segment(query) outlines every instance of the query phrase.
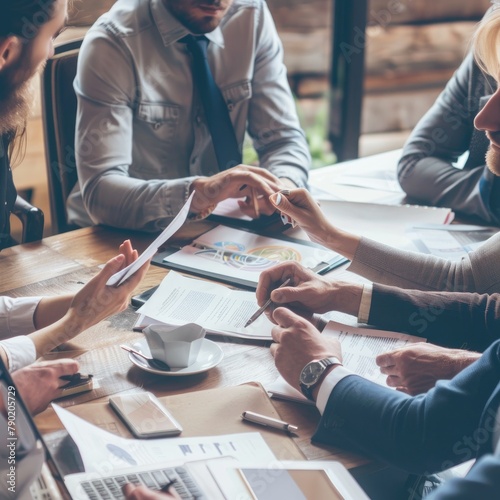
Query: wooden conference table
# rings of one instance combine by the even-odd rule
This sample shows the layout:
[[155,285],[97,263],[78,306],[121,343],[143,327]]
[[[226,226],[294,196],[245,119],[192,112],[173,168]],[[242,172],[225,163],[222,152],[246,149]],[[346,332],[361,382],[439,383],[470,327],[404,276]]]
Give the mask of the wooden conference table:
[[[132,343],[138,340],[142,334],[131,331],[136,315],[130,306],[126,311],[104,321],[83,333],[57,351],[48,355],[47,360],[62,357],[74,357],[78,359],[81,373],[92,373],[99,382],[100,387],[90,392],[60,400],[63,405],[70,406],[89,401],[106,401],[110,394],[127,391],[149,390],[159,396],[164,396],[234,385],[255,381],[264,385],[273,382],[278,374],[268,347],[244,342],[218,342],[225,354],[223,361],[216,367],[204,373],[185,377],[162,377],[145,372],[132,365],[126,352],[119,348],[120,343]],[[122,231],[101,227],[92,227],[46,238],[40,242],[13,247],[0,253],[0,265],[2,276],[0,294],[13,296],[53,295],[74,292],[98,272],[98,266],[116,254],[119,244],[128,237],[139,251],[143,251],[152,239],[151,235]],[[331,448],[312,445],[310,440],[319,419],[319,414],[314,407],[288,402],[274,401],[274,405],[282,418],[300,427],[294,440],[307,459],[330,459],[339,460],[348,468],[366,463],[366,459]],[[36,417],[37,424],[44,434],[62,428],[50,409]],[[140,292],[159,283],[168,271],[153,265],[136,292]],[[189,226],[189,230],[198,233],[207,229],[207,223],[197,223]]]

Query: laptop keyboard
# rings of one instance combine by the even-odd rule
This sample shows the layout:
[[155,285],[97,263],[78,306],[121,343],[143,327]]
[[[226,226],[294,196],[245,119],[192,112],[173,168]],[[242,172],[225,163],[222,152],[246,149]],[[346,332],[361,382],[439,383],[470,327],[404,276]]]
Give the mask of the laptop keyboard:
[[202,499],[206,500],[207,498],[201,491],[188,471],[183,467],[173,467],[146,472],[126,474],[88,481],[83,481],[81,485],[90,500],[102,500],[123,499],[122,486],[127,483],[132,483],[138,485],[144,485],[151,489],[158,490],[174,479],[176,481],[170,488],[176,490],[179,496],[183,499]]

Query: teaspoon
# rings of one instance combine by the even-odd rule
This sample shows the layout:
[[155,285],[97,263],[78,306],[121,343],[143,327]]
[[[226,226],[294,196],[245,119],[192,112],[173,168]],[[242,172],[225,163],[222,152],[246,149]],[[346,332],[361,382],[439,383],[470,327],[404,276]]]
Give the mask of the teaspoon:
[[129,346],[123,344],[119,346],[125,350],[132,353],[137,356],[143,358],[151,368],[158,370],[166,371],[170,371],[169,365],[162,361],[155,358],[151,358],[136,350]]

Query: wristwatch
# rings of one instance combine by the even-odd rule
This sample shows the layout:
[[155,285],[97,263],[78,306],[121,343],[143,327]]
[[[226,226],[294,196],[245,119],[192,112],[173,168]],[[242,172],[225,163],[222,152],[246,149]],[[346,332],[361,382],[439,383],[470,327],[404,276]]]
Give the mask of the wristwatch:
[[329,357],[319,360],[314,360],[310,362],[302,369],[299,380],[302,393],[310,400],[313,400],[312,392],[320,380],[327,367],[334,365],[342,365],[342,362],[336,357]]

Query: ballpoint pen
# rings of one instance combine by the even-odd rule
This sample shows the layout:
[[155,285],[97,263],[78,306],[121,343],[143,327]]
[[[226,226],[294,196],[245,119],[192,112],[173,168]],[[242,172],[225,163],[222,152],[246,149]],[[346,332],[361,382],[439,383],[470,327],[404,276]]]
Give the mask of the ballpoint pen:
[[260,212],[258,198],[255,193],[255,191],[253,188],[251,191],[251,196],[254,210],[255,214],[255,219],[261,218],[260,217]]
[[[272,302],[271,298],[269,298],[264,305],[257,310],[249,319],[245,324],[244,327],[245,328],[251,324],[262,315],[267,308]],[[283,283],[276,288],[280,288],[289,284],[291,280],[290,278],[286,279]]]
[[244,411],[241,416],[243,420],[281,430],[290,432],[294,432],[298,430],[298,427],[290,424],[286,422],[253,412],[249,411]]
[[[251,193],[250,197],[252,201],[255,214],[255,219],[261,218],[260,217],[260,211],[259,207],[258,200],[259,197],[255,195],[255,193],[254,189],[251,189]],[[241,191],[247,188],[248,186],[247,184],[243,184],[240,188],[239,190]]]
[[161,487],[160,491],[165,493],[169,492],[170,489],[177,481],[176,477],[163,486]]

